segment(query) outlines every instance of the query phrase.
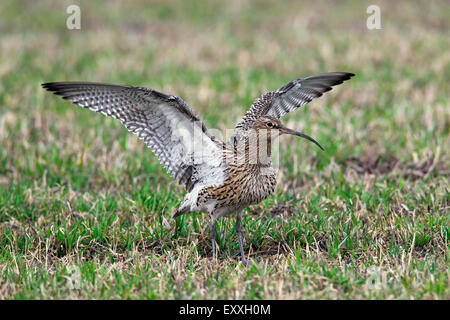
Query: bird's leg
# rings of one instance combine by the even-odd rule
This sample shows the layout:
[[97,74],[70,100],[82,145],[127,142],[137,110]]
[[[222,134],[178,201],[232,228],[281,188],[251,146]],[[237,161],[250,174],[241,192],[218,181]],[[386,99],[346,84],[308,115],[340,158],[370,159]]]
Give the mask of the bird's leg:
[[247,266],[247,260],[246,260],[243,248],[241,232],[241,219],[243,211],[240,211],[237,215],[236,220],[236,224],[235,229],[236,227],[236,233],[238,238],[241,256],[241,259],[244,266]]
[[216,245],[216,232],[215,223],[214,225],[215,220],[213,216],[211,216],[209,224],[210,230],[210,236],[212,244],[212,253],[214,258],[217,258]]

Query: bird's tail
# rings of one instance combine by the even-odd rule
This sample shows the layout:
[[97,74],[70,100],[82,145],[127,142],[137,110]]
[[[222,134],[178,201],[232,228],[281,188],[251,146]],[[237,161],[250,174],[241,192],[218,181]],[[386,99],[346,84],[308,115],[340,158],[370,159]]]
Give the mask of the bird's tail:
[[174,220],[175,219],[179,216],[187,213],[190,212],[190,205],[185,202],[187,201],[183,201],[179,207],[177,209],[173,216]]

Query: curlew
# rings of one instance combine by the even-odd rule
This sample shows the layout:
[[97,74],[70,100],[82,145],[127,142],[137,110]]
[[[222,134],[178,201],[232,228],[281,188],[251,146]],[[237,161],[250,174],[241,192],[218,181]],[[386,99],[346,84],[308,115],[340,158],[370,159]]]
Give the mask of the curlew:
[[323,149],[318,142],[306,134],[287,128],[281,123],[280,118],[293,110],[306,104],[354,75],[346,72],[332,72],[293,80],[277,90],[266,93],[257,99],[236,126],[234,135],[226,142],[213,136],[193,110],[181,98],[142,87],[83,82],[56,82],[41,84],[44,88],[77,105],[119,120],[131,132],[138,136],[155,154],[170,176],[180,184],[185,186],[187,193],[174,214],[174,218],[190,212],[200,212],[208,214],[213,257],[216,257],[216,237],[215,220],[226,215],[236,215],[235,229],[238,240],[242,263],[247,266],[247,260],[244,253],[241,232],[241,218],[244,210],[247,206],[258,203],[274,192],[276,185],[276,173],[271,162],[271,151],[273,139],[282,134],[294,135],[305,138]]

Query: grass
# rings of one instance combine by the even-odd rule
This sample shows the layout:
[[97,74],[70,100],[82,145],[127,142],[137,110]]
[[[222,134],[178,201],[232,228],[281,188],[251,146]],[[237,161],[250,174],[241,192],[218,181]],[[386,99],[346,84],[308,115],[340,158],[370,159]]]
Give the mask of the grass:
[[[280,4],[265,1],[224,3],[210,2],[157,1],[152,4],[108,2],[104,5],[82,3],[82,30],[66,30],[66,7],[74,2],[49,1],[0,4],[0,299],[291,299],[449,299],[449,178],[450,110],[449,105],[450,57],[448,51],[449,8],[444,1],[405,3],[378,2],[382,13],[382,30],[366,29],[368,1],[348,1],[337,4],[318,2],[304,7],[297,1]],[[183,97],[211,128],[230,129],[260,93],[278,88],[291,79],[328,71],[350,71],[358,75],[318,100],[283,119],[288,126],[312,135],[327,149],[323,152],[302,140],[281,137],[279,153],[279,183],[275,194],[259,205],[248,208],[243,219],[244,247],[253,264],[248,268],[241,266],[233,218],[218,221],[219,261],[212,260],[206,216],[191,213],[174,222],[171,218],[185,191],[170,180],[151,151],[115,121],[73,106],[43,91],[39,85],[49,81],[78,80],[123,83],[145,86]]]

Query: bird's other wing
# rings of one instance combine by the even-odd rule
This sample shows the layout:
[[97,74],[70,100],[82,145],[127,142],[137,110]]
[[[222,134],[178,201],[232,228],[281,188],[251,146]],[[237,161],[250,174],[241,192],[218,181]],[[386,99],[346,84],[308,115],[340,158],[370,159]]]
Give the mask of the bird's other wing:
[[222,161],[222,142],[211,135],[204,124],[189,106],[180,98],[150,89],[139,87],[83,82],[54,82],[42,84],[44,88],[81,107],[110,116],[122,122],[128,130],[138,136],[156,155],[171,177],[190,191],[197,182],[205,177],[218,180],[222,179],[223,171],[221,167]]
[[277,90],[269,92],[256,99],[241,121],[236,126],[236,131],[250,129],[256,119],[262,116],[271,116],[279,118],[292,111],[306,104],[315,98],[322,96],[323,93],[331,90],[333,86],[340,84],[354,76],[354,73],[338,72],[331,72],[293,80],[283,86]]

